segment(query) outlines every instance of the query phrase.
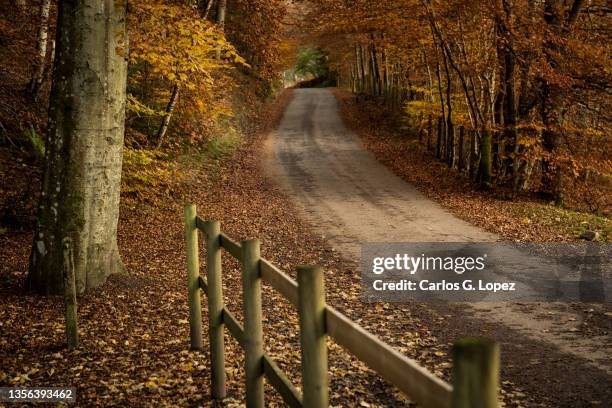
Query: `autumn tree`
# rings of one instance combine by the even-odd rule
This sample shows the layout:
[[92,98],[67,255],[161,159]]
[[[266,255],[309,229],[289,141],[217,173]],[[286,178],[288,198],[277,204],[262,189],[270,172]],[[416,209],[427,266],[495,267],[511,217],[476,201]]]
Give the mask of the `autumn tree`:
[[62,243],[67,237],[72,244],[73,262],[78,292],[103,284],[110,274],[124,270],[117,246],[117,230],[124,130],[125,94],[127,67],[126,2],[113,0],[97,1],[91,0],[63,1],[59,3],[57,30],[57,48],[50,103],[45,170],[38,219],[34,236],[27,286],[36,291],[48,294],[62,293],[63,289],[62,271],[64,264],[64,253]]
[[[131,38],[130,66],[131,70],[128,104],[129,111],[135,114],[161,118],[154,141],[157,148],[161,148],[165,141],[169,125],[179,99],[180,94],[189,101],[188,109],[210,116],[214,119],[219,113],[228,111],[214,98],[229,91],[230,87],[224,87],[228,82],[227,74],[237,65],[245,65],[245,61],[225,38],[222,27],[222,20],[223,11],[219,13],[220,22],[216,23],[199,17],[198,11],[184,4],[176,4],[165,1],[142,1],[138,0],[131,3],[131,12],[129,18]],[[223,8],[223,3],[219,3],[219,7]],[[161,108],[156,105],[164,104]]]
[[[281,73],[286,66],[286,62],[282,57],[283,42],[285,38],[284,33],[285,28],[284,24],[287,17],[287,2],[283,0],[231,0],[228,4],[225,26],[225,33],[228,39],[236,48],[239,53],[250,64],[245,69],[249,76],[258,81],[260,95],[270,96],[276,87],[281,85]],[[292,54],[295,49],[291,49]]]

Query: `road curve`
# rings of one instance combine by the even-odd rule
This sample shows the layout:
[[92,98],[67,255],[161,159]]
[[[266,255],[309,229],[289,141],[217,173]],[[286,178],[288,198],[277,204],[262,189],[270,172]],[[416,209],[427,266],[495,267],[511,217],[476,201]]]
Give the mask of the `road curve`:
[[306,212],[311,223],[321,228],[321,232],[344,253],[358,256],[360,242],[433,242],[496,241],[498,237],[471,225],[453,215],[392,173],[363,148],[355,135],[346,128],[342,121],[334,95],[328,89],[296,89],[280,124],[270,139],[270,158],[266,161],[269,174],[282,185]]

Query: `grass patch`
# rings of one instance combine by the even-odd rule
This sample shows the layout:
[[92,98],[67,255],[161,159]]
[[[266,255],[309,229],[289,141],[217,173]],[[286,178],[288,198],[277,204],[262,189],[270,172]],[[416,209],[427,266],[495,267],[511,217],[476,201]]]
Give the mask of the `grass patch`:
[[31,124],[30,127],[24,130],[23,133],[25,137],[29,142],[34,156],[37,161],[43,162],[45,157],[45,149],[46,151],[45,142],[43,136],[36,131]]
[[222,160],[233,152],[240,143],[241,139],[240,135],[234,127],[228,127],[226,134],[217,136],[212,139],[207,146],[204,152],[204,156],[217,161]]
[[189,149],[186,153],[176,158],[183,168],[190,169],[204,170],[212,176],[217,175],[220,163],[233,153],[242,142],[242,137],[235,127],[229,125],[223,129],[223,133],[219,133],[214,136],[202,150]]
[[574,238],[578,238],[585,230],[597,231],[600,235],[599,241],[609,242],[612,241],[612,222],[609,218],[588,213],[560,208],[546,204],[536,203],[517,203],[513,206],[513,210],[517,216],[521,218],[523,223],[532,223],[553,228],[562,234]]

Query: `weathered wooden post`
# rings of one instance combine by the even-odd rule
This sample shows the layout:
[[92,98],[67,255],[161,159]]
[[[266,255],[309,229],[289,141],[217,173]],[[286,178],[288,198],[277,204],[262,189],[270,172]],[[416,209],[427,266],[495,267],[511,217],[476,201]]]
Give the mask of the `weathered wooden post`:
[[264,408],[263,358],[263,345],[262,310],[261,291],[261,281],[259,268],[260,254],[260,244],[258,239],[242,241],[242,271],[243,293],[244,337],[246,384],[246,394],[247,408]]
[[222,399],[226,398],[225,373],[223,309],[224,305],[222,283],[221,249],[220,244],[220,223],[217,221],[207,221],[204,226],[206,236],[207,268],[207,294],[208,304],[209,326],[210,353],[211,359],[211,394],[214,399]]
[[63,250],[63,273],[65,293],[65,305],[66,333],[67,345],[69,349],[74,349],[78,347],[79,343],[78,329],[77,312],[77,303],[73,251],[73,246],[71,238],[66,237],[62,240]]
[[453,347],[453,385],[452,408],[495,408],[499,407],[498,398],[498,392],[500,365],[500,354],[499,345],[492,340],[480,339],[460,339]]
[[202,350],[202,329],[201,308],[199,279],[199,270],[198,239],[196,225],[196,206],[193,204],[187,204],[184,209],[185,234],[187,254],[188,286],[189,315],[191,348],[193,350]]
[[328,406],[328,383],[326,333],[325,314],[325,303],[324,280],[322,268],[315,266],[300,266],[298,270],[298,297],[302,362],[303,407],[322,408]]

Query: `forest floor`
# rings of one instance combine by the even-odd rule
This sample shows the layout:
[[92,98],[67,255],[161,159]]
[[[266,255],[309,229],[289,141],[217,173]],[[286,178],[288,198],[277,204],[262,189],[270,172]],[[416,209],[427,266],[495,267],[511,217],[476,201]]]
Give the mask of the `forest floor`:
[[[298,264],[318,264],[326,268],[327,301],[407,355],[448,381],[450,373],[449,347],[457,337],[467,334],[492,336],[502,342],[502,393],[506,406],[578,407],[602,404],[612,399],[608,375],[579,358],[549,348],[546,344],[531,340],[512,342],[518,335],[514,330],[468,319],[459,320],[429,304],[361,303],[357,261],[345,258],[304,220],[294,202],[267,177],[260,165],[267,133],[279,121],[283,108],[291,96],[287,91],[263,116],[263,125],[251,133],[233,152],[208,158],[189,157],[181,162],[181,171],[189,176],[158,199],[139,201],[133,198],[123,203],[119,229],[120,249],[129,274],[112,276],[104,287],[79,297],[81,349],[71,352],[64,348],[63,302],[61,298],[45,298],[20,292],[27,269],[31,232],[3,231],[0,240],[0,385],[76,386],[80,406],[210,406],[208,348],[198,352],[188,351],[189,334],[182,218],[183,203],[196,202],[201,217],[220,220],[223,231],[236,239],[259,237],[262,242],[262,255],[290,274]],[[331,402],[335,407],[411,405],[401,394],[335,344],[329,343]],[[299,341],[297,316],[289,304],[264,285],[264,326],[266,350],[299,386]],[[243,356],[236,342],[227,337],[228,406],[243,405]],[[239,266],[226,256],[223,261],[225,298],[229,308],[241,317]],[[267,387],[268,406],[282,406],[279,396]],[[603,316],[595,316],[602,324],[610,324]]]

